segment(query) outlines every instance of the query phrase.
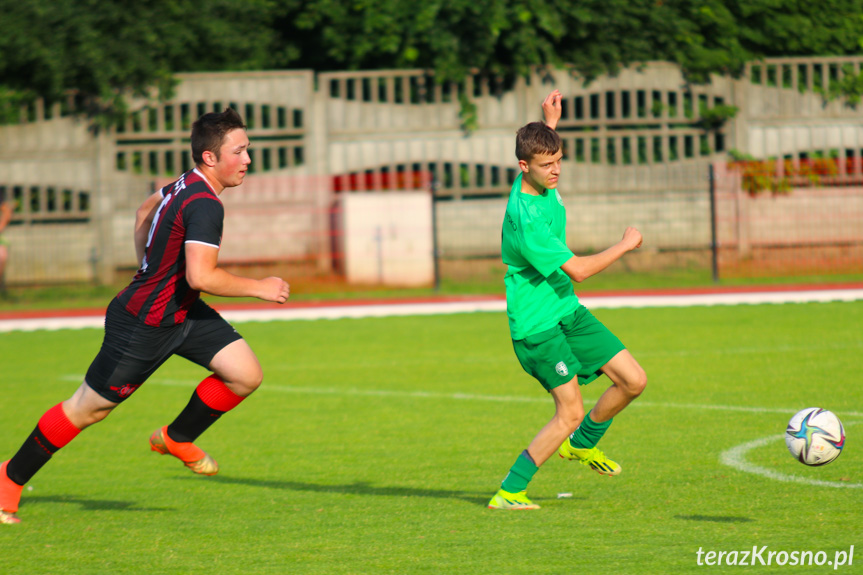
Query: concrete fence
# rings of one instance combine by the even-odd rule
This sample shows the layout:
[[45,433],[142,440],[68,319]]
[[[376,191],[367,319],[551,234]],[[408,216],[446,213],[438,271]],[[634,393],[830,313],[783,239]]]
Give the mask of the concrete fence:
[[[254,164],[245,184],[222,194],[227,210],[223,260],[233,262],[313,262],[317,270],[333,270],[333,207],[341,195],[432,190],[439,257],[495,256],[499,248],[500,218],[515,171],[514,133],[525,122],[541,119],[540,102],[553,87],[564,93],[564,113],[558,128],[564,143],[564,166],[559,188],[569,209],[569,240],[575,251],[588,251],[615,242],[626,225],[639,225],[656,250],[709,249],[711,241],[709,165],[727,159],[729,151],[796,162],[832,157],[840,168],[830,186],[850,185],[861,176],[863,141],[862,111],[842,99],[830,100],[831,86],[846,74],[859,73],[862,58],[798,58],[749,63],[741,79],[715,76],[707,86],[688,86],[675,64],[654,62],[588,83],[563,71],[517,79],[512,85],[479,74],[456,84],[441,84],[426,70],[315,73],[308,71],[183,74],[173,100],[155,105],[141,100],[123,125],[96,133],[67,106],[37,103],[23,110],[21,123],[0,127],[0,180],[15,208],[13,224],[5,233],[10,242],[9,284],[81,281],[112,282],[118,271],[136,267],[130,234],[135,208],[149,193],[192,166],[188,140],[191,122],[203,113],[234,107],[246,118]],[[846,207],[860,201],[860,189],[848,187],[832,201],[815,191],[806,212],[823,216],[822,226],[834,228],[830,218],[842,211],[843,241],[863,242],[863,215]],[[781,220],[799,195],[795,192],[782,201],[751,208]],[[709,126],[702,121],[717,106],[736,106],[739,113],[725,124]],[[465,111],[460,103],[466,97],[476,109]],[[476,121],[464,122],[468,111]]]

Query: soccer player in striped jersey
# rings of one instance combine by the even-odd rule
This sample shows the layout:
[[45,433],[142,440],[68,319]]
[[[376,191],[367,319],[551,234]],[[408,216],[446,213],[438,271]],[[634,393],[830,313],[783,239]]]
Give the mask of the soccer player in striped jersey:
[[242,118],[232,108],[220,113],[205,114],[192,125],[191,144],[195,167],[147,198],[136,212],[134,240],[140,267],[131,284],[119,293],[107,307],[104,342],[79,388],[70,397],[47,410],[17,452],[0,466],[0,523],[11,524],[20,522],[17,513],[23,485],[60,449],[68,444],[85,428],[100,421],[139,388],[153,372],[174,354],[185,358],[212,372],[199,383],[188,403],[172,423],[154,431],[149,440],[152,450],[175,457],[197,474],[212,475],[218,472],[218,463],[193,442],[222,415],[235,407],[260,386],[263,376],[260,363],[248,344],[227,321],[200,299],[200,292],[221,296],[252,297],[283,304],[289,297],[289,286],[282,278],[270,277],[260,280],[234,275],[218,267],[224,212],[219,194],[242,183],[251,161],[248,151],[249,141]]

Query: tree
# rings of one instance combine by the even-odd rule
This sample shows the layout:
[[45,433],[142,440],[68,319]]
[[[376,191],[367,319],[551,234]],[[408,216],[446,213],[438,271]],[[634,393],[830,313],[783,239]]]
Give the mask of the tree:
[[0,37],[0,121],[16,114],[18,104],[39,95],[51,101],[62,100],[71,89],[87,112],[108,122],[125,111],[125,95],[169,95],[173,72],[300,68],[318,70],[421,68],[433,70],[441,81],[459,81],[473,69],[508,78],[527,74],[534,66],[567,67],[587,80],[625,66],[653,60],[679,63],[689,82],[708,82],[711,73],[739,74],[747,61],[769,56],[863,54],[863,0],[589,0],[233,0],[153,0],[131,4],[122,0],[0,0],[5,32]]
[[0,120],[13,121],[17,119],[19,105],[39,95],[49,102],[64,101],[71,93],[77,108],[106,125],[125,113],[128,96],[166,97],[171,93],[173,73],[188,70],[257,69],[267,65],[269,54],[269,3],[257,0],[209,0],[201,2],[186,0],[154,0],[130,3],[120,0],[0,0],[4,31],[0,36]]
[[470,69],[481,69],[498,75],[523,74],[531,67],[568,65],[588,79],[626,65],[655,59],[677,62],[693,82],[706,82],[710,73],[740,74],[746,61],[770,56],[863,54],[863,0],[828,0],[807,3],[796,0],[511,0],[315,0],[284,0],[273,2],[273,67],[299,67],[319,70],[417,67],[433,69],[448,79],[462,77]]

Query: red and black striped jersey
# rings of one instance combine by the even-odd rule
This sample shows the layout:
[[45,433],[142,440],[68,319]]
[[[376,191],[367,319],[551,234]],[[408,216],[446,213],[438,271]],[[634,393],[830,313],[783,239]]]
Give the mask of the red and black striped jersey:
[[192,304],[199,298],[200,292],[191,288],[186,280],[186,260],[184,246],[191,241],[220,248],[223,227],[224,209],[220,199],[196,168],[185,173],[176,181],[161,189],[163,197],[150,228],[144,257],[141,267],[132,281],[117,297],[127,310],[149,326],[169,326],[183,323]]

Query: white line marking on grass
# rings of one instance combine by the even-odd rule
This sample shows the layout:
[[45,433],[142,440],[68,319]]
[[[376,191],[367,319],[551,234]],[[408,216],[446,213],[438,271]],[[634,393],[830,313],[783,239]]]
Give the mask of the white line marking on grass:
[[[517,403],[551,403],[547,397],[501,396],[477,394],[440,392],[346,388],[302,387],[273,384],[268,384],[261,388],[265,391],[314,395],[329,395],[363,397],[391,397]],[[758,439],[732,448],[721,453],[720,462],[737,470],[762,476],[776,481],[800,483],[824,487],[849,488],[863,488],[862,483],[844,483],[819,480],[784,474],[746,461],[746,454],[752,450],[784,438],[783,434]],[[645,408],[663,408],[693,410],[728,411],[750,413],[770,413],[791,414],[796,413],[796,408],[774,408],[770,407],[636,401],[630,405]],[[192,387],[195,380],[151,379],[148,384],[176,387]],[[863,417],[863,412],[842,412],[843,418],[854,417]],[[62,380],[81,381],[82,376],[70,374],[62,376]],[[593,405],[596,401],[584,399],[584,405]],[[846,422],[845,427],[859,423],[855,421]]]
[[709,349],[690,349],[645,351],[634,346],[628,347],[637,358],[646,357],[687,357],[741,355],[760,355],[772,353],[790,353],[824,351],[854,350],[863,349],[863,340],[859,341],[853,341],[830,343],[825,344],[820,342],[795,345],[783,345],[748,347],[716,347]]
[[[774,435],[751,441],[722,452],[720,456],[720,462],[725,465],[744,472],[754,474],[777,481],[799,483],[822,487],[844,488],[857,489],[863,488],[863,483],[855,483],[828,481],[808,478],[781,473],[746,461],[746,454],[752,450],[783,439],[785,434],[781,435]],[[849,422],[846,426],[854,424],[858,422]]]
[[[462,393],[447,393],[443,392],[346,388],[303,387],[273,384],[265,384],[261,390],[266,391],[314,395],[329,395],[363,397],[392,397],[518,403],[551,403],[547,397],[504,396]],[[777,481],[798,483],[824,487],[863,489],[863,483],[846,483],[825,481],[784,474],[746,461],[747,452],[784,438],[784,433],[751,441],[724,451],[720,455],[720,463],[743,472],[759,475]],[[790,414],[796,413],[797,408],[781,408],[754,406],[737,406],[731,405],[635,401],[632,406],[647,408],[663,408],[693,410],[725,411],[751,413],[767,413]],[[153,378],[147,384],[175,387],[194,387],[194,379],[185,380]],[[862,412],[842,412],[845,426],[856,425],[857,421],[847,422],[848,417],[863,417]],[[83,376],[69,373],[59,378],[65,381],[81,381]],[[584,405],[593,405],[596,401],[585,399]]]
[[[266,384],[261,387],[261,391],[268,391],[314,395],[329,395],[377,397],[396,397],[432,399],[444,399],[478,401],[529,403],[547,403],[551,401],[546,397],[503,396],[486,395],[463,393],[449,393],[418,390],[413,391],[397,390],[346,388],[303,387],[273,384]],[[173,387],[186,387],[193,388],[196,383],[194,379],[185,380],[153,378],[147,381],[144,385],[157,385]],[[83,376],[72,374],[61,376],[62,381],[82,381]],[[596,402],[586,400],[584,404],[591,404]]]
[[[281,309],[225,310],[221,314],[231,322],[308,320],[448,314],[482,312],[505,312],[507,303],[499,298],[483,300],[448,302],[396,303],[323,307],[290,307]],[[826,289],[818,290],[733,293],[611,296],[580,296],[580,301],[590,309],[613,308],[676,307],[750,304],[823,302],[863,300],[863,289]],[[92,328],[101,328],[104,324],[104,314],[99,316],[13,319],[0,320],[0,332]]]
[[[450,393],[421,390],[399,390],[343,388],[307,387],[264,383],[258,393],[270,391],[277,392],[316,395],[331,395],[381,397],[429,398],[468,401],[506,402],[515,403],[539,403],[554,404],[548,396],[531,397],[525,396],[505,396],[454,392]],[[724,411],[751,413],[771,413],[792,415],[799,411],[799,407],[791,408],[687,403],[655,402],[635,400],[629,407]],[[153,378],[144,385],[158,385],[174,387],[193,387],[196,382],[193,377],[188,380]],[[863,412],[840,411],[844,422],[848,418],[863,418]],[[64,381],[83,381],[83,375],[67,374],[59,378]],[[584,405],[592,405],[597,401],[592,399],[584,399]]]
[[[740,406],[717,404],[668,403],[664,402],[653,402],[636,400],[630,406],[637,406],[653,408],[671,408],[680,409],[728,411],[737,412],[787,414],[790,416],[799,411],[799,407],[792,408],[749,406]],[[863,417],[863,412],[851,412],[841,411],[843,418],[852,417]]]

